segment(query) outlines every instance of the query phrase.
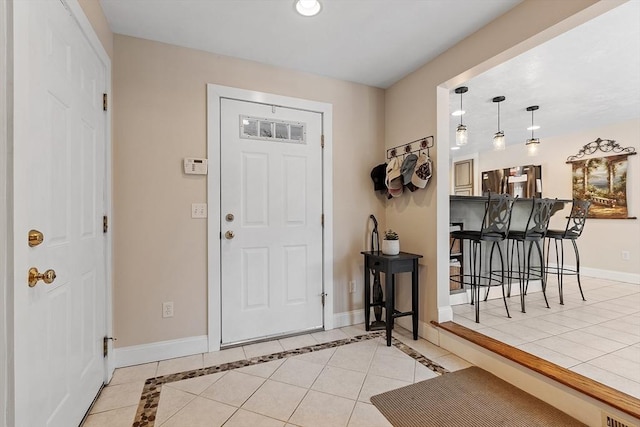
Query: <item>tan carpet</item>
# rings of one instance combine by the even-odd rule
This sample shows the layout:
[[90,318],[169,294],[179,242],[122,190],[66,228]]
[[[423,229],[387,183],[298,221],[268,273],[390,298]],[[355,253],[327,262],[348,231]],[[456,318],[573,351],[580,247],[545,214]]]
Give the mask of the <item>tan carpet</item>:
[[371,401],[395,427],[434,427],[453,426],[457,427],[470,426],[476,427],[489,426],[519,426],[523,427],[546,426],[585,426],[583,424],[546,403],[528,394],[478,367],[471,367],[456,372],[444,374],[436,378],[420,382],[371,397]]

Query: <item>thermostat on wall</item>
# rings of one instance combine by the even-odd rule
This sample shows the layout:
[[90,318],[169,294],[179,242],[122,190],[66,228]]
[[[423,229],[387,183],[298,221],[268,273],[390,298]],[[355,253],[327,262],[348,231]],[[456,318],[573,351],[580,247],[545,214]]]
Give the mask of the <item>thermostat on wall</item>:
[[208,169],[208,164],[207,159],[191,158],[184,158],[184,173],[186,174],[207,175]]

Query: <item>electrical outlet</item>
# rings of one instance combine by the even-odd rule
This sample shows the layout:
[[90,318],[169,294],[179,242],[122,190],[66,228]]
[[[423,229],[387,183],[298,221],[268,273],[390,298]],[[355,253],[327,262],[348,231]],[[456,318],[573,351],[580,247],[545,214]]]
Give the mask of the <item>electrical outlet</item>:
[[194,218],[207,218],[207,204],[205,203],[192,203],[192,212],[191,217]]
[[630,260],[630,252],[625,250],[623,250],[621,254],[623,260],[627,261]]
[[356,291],[356,282],[352,280],[353,281],[349,281],[349,292],[351,293],[355,293]]
[[169,318],[174,316],[174,306],[172,301],[168,302],[163,302],[162,305],[162,317],[165,318]]

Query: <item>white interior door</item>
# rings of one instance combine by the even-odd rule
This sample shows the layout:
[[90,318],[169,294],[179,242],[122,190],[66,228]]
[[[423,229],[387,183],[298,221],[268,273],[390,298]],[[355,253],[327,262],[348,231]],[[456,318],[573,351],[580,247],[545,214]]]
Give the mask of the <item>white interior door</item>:
[[221,213],[222,343],[232,343],[285,333],[323,327],[322,235],[322,149],[321,145],[322,117],[320,113],[222,98],[221,106]]
[[[101,342],[105,334],[105,261],[102,217],[104,210],[105,140],[105,114],[102,110],[102,96],[105,86],[105,69],[72,16],[60,1],[14,1],[15,60],[14,229],[15,372],[16,426],[77,426],[103,383],[105,368]],[[50,269],[55,271],[55,280],[49,284],[39,281],[32,288],[28,284],[28,270],[33,267],[41,272]],[[27,237],[31,229],[43,232],[44,242],[29,248]]]

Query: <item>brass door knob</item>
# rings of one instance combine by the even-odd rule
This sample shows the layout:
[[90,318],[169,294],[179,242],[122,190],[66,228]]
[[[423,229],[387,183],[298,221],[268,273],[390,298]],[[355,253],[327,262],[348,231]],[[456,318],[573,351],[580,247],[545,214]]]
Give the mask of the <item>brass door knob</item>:
[[235,236],[234,232],[229,230],[225,234],[225,238],[231,240],[229,239],[233,239]]
[[30,288],[36,286],[37,282],[41,280],[46,284],[50,284],[56,279],[56,275],[55,270],[49,269],[42,273],[39,273],[38,269],[34,267],[29,269],[28,276],[28,283]]
[[44,241],[44,237],[43,233],[37,230],[33,229],[29,231],[28,236],[28,243],[29,247],[34,247],[39,245]]

